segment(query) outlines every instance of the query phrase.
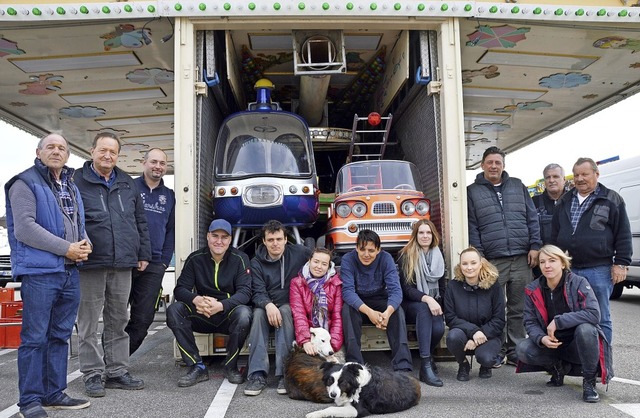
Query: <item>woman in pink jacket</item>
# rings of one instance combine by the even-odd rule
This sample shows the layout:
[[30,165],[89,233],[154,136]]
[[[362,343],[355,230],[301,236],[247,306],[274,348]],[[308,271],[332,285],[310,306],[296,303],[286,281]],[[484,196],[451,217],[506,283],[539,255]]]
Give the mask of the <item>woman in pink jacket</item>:
[[331,340],[331,347],[335,353],[342,347],[343,342],[342,319],[341,315],[342,305],[342,283],[331,259],[331,252],[323,248],[316,248],[312,254],[310,259],[303,267],[296,278],[292,279],[290,287],[290,305],[293,316],[296,342],[303,347],[306,353],[310,355],[318,354],[311,343],[310,327],[320,327],[329,331]]

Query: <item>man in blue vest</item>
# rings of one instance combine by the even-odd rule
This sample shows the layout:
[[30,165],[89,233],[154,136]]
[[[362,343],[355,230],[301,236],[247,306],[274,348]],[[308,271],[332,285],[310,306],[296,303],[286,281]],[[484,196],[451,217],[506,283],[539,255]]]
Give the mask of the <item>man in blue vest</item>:
[[167,156],[165,152],[157,148],[153,148],[145,153],[143,160],[143,174],[134,180],[143,202],[149,230],[152,258],[145,270],[133,269],[131,291],[129,299],[130,307],[130,318],[125,330],[129,335],[129,341],[130,355],[134,353],[140,346],[145,338],[148,330],[154,319],[156,309],[162,290],[162,283],[165,271],[171,260],[175,245],[175,196],[174,191],[164,185],[163,177],[167,170]]
[[21,294],[23,305],[21,343],[18,352],[19,393],[19,405],[21,417],[33,418],[48,417],[46,409],[83,409],[90,405],[90,401],[70,398],[64,391],[67,387],[68,341],[71,336],[77,313],[80,299],[79,275],[77,264],[87,259],[92,250],[85,231],[83,202],[72,177],[74,170],[66,166],[70,154],[67,142],[61,135],[51,134],[41,139],[37,147],[34,165],[11,179],[5,186],[8,235],[11,248],[11,260],[13,275],[22,279]]

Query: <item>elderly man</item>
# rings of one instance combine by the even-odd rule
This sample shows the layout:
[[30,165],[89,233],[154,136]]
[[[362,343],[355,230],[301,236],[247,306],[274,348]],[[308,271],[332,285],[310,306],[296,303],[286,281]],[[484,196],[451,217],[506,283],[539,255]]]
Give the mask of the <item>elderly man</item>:
[[[132,178],[116,166],[120,145],[118,137],[110,133],[98,133],[94,139],[91,151],[92,161],[86,161],[81,170],[76,171],[74,178],[84,202],[87,233],[93,244],[93,252],[80,269],[80,280],[81,298],[78,317],[80,370],[83,374],[86,395],[93,397],[105,397],[105,387],[129,390],[144,389],[144,381],[129,374],[129,337],[125,330],[129,317],[127,309],[131,286],[131,269],[135,267],[142,271],[146,268],[151,258],[149,235],[142,199]],[[98,327],[101,314],[104,322],[101,350],[98,339]]]
[[609,298],[615,284],[625,280],[632,253],[632,235],[624,201],[621,196],[598,182],[599,171],[595,162],[589,158],[579,158],[573,166],[575,188],[561,198],[552,220],[551,243],[570,253],[573,259],[572,271],[577,275],[585,277],[593,289],[600,307],[600,325],[607,339],[611,344],[613,332],[609,303]]
[[33,166],[9,180],[5,186],[7,223],[13,276],[20,276],[22,282],[21,293],[23,308],[21,342],[18,352],[18,383],[20,395],[18,405],[22,417],[31,418],[47,417],[46,409],[80,409],[89,407],[90,401],[70,398],[64,391],[67,387],[68,341],[71,336],[77,313],[80,296],[79,277],[77,264],[86,260],[92,249],[85,232],[83,203],[78,190],[72,180],[74,170],[66,166],[70,153],[67,142],[61,135],[51,134],[41,139],[36,150],[36,158]]
[[499,283],[503,288],[506,299],[506,311],[507,321],[502,349],[493,367],[500,367],[506,357],[507,364],[516,365],[517,357],[515,350],[517,343],[526,337],[523,324],[524,288],[532,279],[532,269],[537,263],[538,251],[541,247],[540,228],[535,207],[526,187],[519,179],[512,177],[505,171],[505,153],[496,147],[489,147],[483,154],[481,165],[483,172],[478,174],[474,183],[467,187],[468,203],[469,243],[480,251],[499,271]]
[[543,175],[545,187],[543,193],[533,197],[533,201],[538,213],[541,233],[541,237],[543,244],[549,244],[551,237],[551,222],[555,208],[565,191],[565,173],[563,168],[559,164],[551,163],[546,166],[543,171]]
[[147,335],[147,331],[154,319],[156,309],[162,290],[162,283],[165,271],[170,263],[175,248],[175,196],[174,191],[164,185],[163,178],[167,170],[167,156],[165,152],[157,148],[153,148],[145,153],[143,160],[143,175],[134,180],[142,199],[147,220],[151,244],[152,258],[145,270],[133,269],[131,293],[129,298],[130,306],[130,318],[125,330],[129,335],[130,354],[134,353],[139,347]]

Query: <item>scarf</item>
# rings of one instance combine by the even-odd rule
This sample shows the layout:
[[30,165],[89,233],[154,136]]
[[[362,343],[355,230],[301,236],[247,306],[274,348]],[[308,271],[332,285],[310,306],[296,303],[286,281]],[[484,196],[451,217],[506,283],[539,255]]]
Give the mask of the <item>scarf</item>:
[[313,327],[321,327],[329,331],[328,316],[328,307],[327,296],[323,285],[328,281],[329,277],[328,277],[330,269],[323,277],[319,278],[312,277],[309,267],[309,261],[303,267],[302,274],[313,296],[313,300],[311,320]]
[[444,260],[441,252],[438,247],[435,247],[426,252],[422,251],[420,253],[420,260],[415,269],[416,284],[419,291],[435,298],[440,297],[438,283],[440,278],[444,276],[445,269]]

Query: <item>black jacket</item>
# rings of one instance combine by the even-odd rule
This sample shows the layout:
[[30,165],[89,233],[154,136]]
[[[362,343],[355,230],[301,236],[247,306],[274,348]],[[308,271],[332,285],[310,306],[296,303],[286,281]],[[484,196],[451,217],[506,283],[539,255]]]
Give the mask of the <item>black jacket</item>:
[[81,170],[77,170],[74,175],[74,180],[81,194],[85,210],[85,221],[87,234],[92,242],[93,249],[87,261],[83,262],[82,269],[110,268],[128,268],[137,267],[139,261],[151,261],[150,241],[146,217],[142,200],[133,179],[126,173],[117,167],[114,168],[116,175],[115,181],[109,189],[91,169],[92,161],[86,161]]
[[632,238],[629,220],[626,211],[625,203],[618,193],[598,183],[599,189],[592,204],[582,215],[574,232],[571,223],[571,201],[578,191],[574,190],[565,193],[558,204],[552,220],[552,229],[551,242],[569,253],[572,257],[572,265],[577,268],[584,268],[615,264],[630,265],[632,257]]
[[476,177],[475,182],[467,187],[468,203],[469,243],[476,248],[488,259],[492,259],[520,255],[526,255],[531,250],[539,250],[541,246],[540,233],[540,228],[535,207],[527,189],[518,178],[510,178],[506,171],[502,175],[502,190],[503,204],[501,205],[491,183],[485,179],[483,173],[479,173]]
[[247,305],[251,297],[251,284],[250,263],[246,254],[240,250],[230,247],[225,253],[220,263],[216,265],[207,246],[190,254],[185,262],[183,269],[177,281],[174,293],[176,300],[191,305],[193,300],[196,296],[212,296],[222,303],[226,315],[239,305]]
[[557,201],[549,197],[548,193],[546,191],[533,197],[534,204],[537,210],[540,227],[541,238],[543,245],[551,243],[552,222],[553,214],[560,200],[559,198]]
[[491,283],[482,283],[475,287],[468,285],[464,279],[455,278],[449,282],[444,299],[444,308],[445,320],[448,327],[461,329],[470,340],[477,331],[482,331],[488,339],[501,337],[505,323],[505,302],[501,286],[495,280]]
[[[311,250],[301,245],[291,244],[286,244],[284,254],[284,276],[281,275],[281,259],[274,261],[268,259],[268,253],[265,245],[260,245],[257,250],[255,257],[251,260],[252,290],[253,293],[252,300],[256,307],[264,308],[268,303],[273,302],[277,307],[289,303],[290,284],[293,277],[297,277],[300,270],[309,259],[311,254]],[[281,282],[284,278],[284,284]]]

